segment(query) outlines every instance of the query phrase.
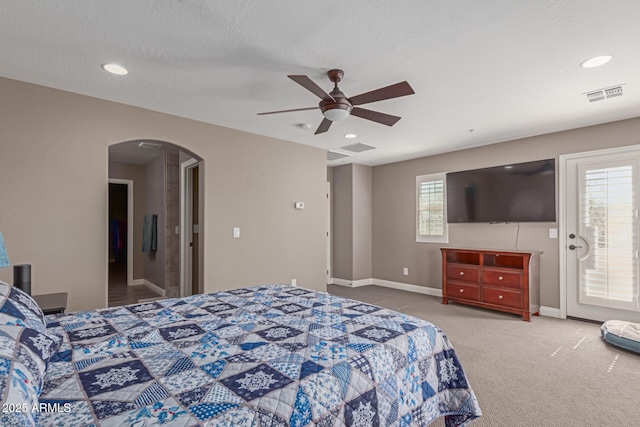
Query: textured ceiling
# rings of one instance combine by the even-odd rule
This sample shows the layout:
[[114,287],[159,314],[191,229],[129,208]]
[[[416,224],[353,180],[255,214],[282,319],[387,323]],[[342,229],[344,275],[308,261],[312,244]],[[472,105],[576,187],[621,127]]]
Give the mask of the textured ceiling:
[[[4,0],[0,1],[0,76],[29,82],[336,151],[358,141],[378,148],[328,163],[333,166],[347,162],[375,165],[523,137],[640,116],[640,29],[640,2],[608,0],[466,1],[284,1],[70,0],[47,1]],[[339,86],[348,97],[407,79],[416,95],[369,104],[365,107],[403,117],[393,128],[353,117],[334,124],[326,134],[312,135],[322,118],[318,110],[257,117],[257,112],[316,106],[318,98],[287,78],[288,74],[306,74],[327,91],[333,87],[324,74],[333,67],[345,70],[345,78]],[[585,92],[624,83],[624,96],[588,103]],[[583,69],[578,65],[588,57],[605,53],[615,55],[612,62],[597,69]],[[99,67],[107,61],[125,65],[131,71],[125,78],[108,74]],[[357,133],[357,140],[344,139],[345,133]],[[304,131],[299,124],[309,124],[312,128]]]

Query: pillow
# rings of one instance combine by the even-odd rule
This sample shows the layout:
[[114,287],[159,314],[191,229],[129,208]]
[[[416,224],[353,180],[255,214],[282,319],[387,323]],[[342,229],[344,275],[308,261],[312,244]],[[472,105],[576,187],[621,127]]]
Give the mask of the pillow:
[[42,389],[47,364],[57,347],[57,343],[47,335],[33,329],[17,325],[0,325],[0,397],[5,411],[0,412],[0,425],[36,426],[37,411],[33,411],[33,406],[38,404],[38,397]]
[[7,283],[0,281],[0,325],[15,325],[32,328],[45,334],[46,326],[43,313],[33,298],[29,295],[17,288],[9,285]]

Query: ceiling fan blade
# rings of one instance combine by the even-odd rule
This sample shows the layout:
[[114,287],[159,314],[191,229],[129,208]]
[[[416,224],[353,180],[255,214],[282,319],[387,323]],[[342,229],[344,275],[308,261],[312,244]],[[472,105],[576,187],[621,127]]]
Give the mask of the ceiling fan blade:
[[317,129],[314,134],[315,135],[326,132],[328,131],[332,123],[333,122],[327,119],[325,117]]
[[401,119],[401,117],[391,115],[358,107],[354,107],[351,112],[351,116],[352,115],[379,123],[389,126],[393,126],[395,123]]
[[308,108],[291,109],[287,110],[273,111],[267,112],[257,113],[257,115],[265,115],[283,113],[300,111],[313,110],[319,109],[319,107],[310,107]]
[[320,98],[324,100],[334,101],[334,99],[314,82],[308,77],[304,75],[288,75],[288,77],[306,89],[310,91],[316,95]]
[[415,93],[407,81],[398,83],[349,98],[352,105],[360,105],[373,102],[389,99],[410,95]]

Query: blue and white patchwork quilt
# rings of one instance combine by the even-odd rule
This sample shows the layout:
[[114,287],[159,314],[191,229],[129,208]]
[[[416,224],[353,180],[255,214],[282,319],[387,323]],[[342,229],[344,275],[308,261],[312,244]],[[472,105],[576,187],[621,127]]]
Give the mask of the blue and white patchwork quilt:
[[262,427],[318,425],[328,426],[426,426],[439,416],[445,416],[446,426],[462,426],[482,414],[453,348],[444,333],[426,321],[364,303],[288,285],[266,285],[182,298],[48,317],[47,334],[63,337],[59,350],[50,359],[39,399],[40,406],[46,409],[39,413],[38,423],[43,426],[249,426]]

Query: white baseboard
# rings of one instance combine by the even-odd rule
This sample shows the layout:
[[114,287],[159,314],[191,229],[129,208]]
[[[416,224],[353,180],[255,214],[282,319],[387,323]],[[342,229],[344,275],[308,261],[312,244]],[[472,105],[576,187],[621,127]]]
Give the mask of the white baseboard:
[[135,286],[144,285],[144,280],[146,279],[134,279],[129,286]]
[[359,287],[369,285],[374,285],[418,293],[439,297],[442,297],[442,289],[421,286],[399,282],[395,282],[386,280],[372,278],[353,281],[343,279],[331,278],[331,284],[349,287]]
[[374,279],[370,278],[366,279],[354,280],[356,281],[350,280],[334,278],[330,278],[330,284],[332,284],[349,287],[358,287],[370,285],[374,284]]
[[151,282],[146,279],[135,279],[130,286],[136,286],[143,285],[163,297],[166,296],[166,290]]
[[539,314],[542,316],[558,318],[561,318],[560,311],[560,309],[550,307],[540,306],[539,310]]
[[341,286],[352,287],[352,281],[343,279],[335,278],[331,278],[330,280],[330,284],[338,285]]
[[373,279],[373,284],[380,286],[412,292],[419,293],[432,296],[442,297],[442,290],[438,288],[433,288],[429,287],[410,284],[379,279]]

